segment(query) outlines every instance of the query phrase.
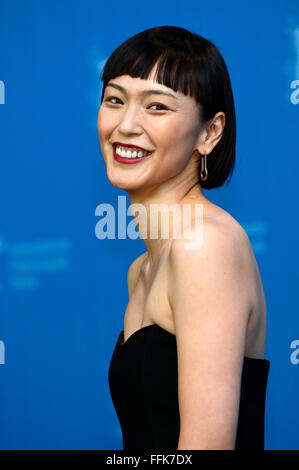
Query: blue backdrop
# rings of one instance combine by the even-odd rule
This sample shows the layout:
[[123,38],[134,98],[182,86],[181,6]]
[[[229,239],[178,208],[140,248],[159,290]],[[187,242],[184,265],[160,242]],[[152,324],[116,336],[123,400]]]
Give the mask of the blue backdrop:
[[268,309],[268,331],[265,357],[271,360],[265,422],[265,449],[299,449],[298,423],[299,406],[298,241],[298,228],[299,34],[299,3],[294,0],[263,0],[198,2],[152,1],[140,11],[140,2],[61,1],[45,0],[0,0],[0,196],[1,200],[0,247],[0,449],[122,449],[120,428],[109,393],[108,366],[117,336],[123,327],[123,317],[128,300],[126,272],[130,264],[145,248],[141,239],[100,240],[95,236],[96,207],[103,202],[117,207],[118,196],[127,194],[109,184],[98,141],[97,118],[101,93],[100,73],[107,58],[119,44],[137,32],[154,26],[173,25],[184,27],[208,38],[220,49],[228,65],[235,98],[237,121],[237,161],[234,175],[229,186],[205,192],[206,196],[232,214],[246,230],[252,243],[263,281]]

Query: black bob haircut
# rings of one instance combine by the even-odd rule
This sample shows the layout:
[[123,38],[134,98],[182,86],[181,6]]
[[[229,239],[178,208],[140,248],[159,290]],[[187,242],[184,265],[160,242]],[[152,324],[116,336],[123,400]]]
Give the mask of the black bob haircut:
[[[128,75],[135,78],[147,79],[153,68],[157,63],[155,81],[174,90],[179,91],[194,98],[200,105],[200,117],[202,124],[213,118],[216,113],[222,110],[225,114],[226,120],[221,139],[207,157],[208,178],[204,180],[200,179],[201,168],[199,164],[199,183],[204,189],[210,189],[222,186],[225,182],[229,183],[235,167],[236,125],[234,99],[229,74],[224,60],[221,54],[214,44],[205,38],[180,27],[172,26],[160,26],[148,29],[133,36],[120,45],[109,57],[102,72],[103,90],[101,100],[102,104],[106,85],[111,79],[123,75]],[[202,158],[199,154],[199,163]]]

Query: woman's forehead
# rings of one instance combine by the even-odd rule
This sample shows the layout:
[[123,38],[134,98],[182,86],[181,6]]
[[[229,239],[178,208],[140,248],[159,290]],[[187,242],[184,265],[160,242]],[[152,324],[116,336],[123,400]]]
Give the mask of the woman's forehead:
[[153,74],[147,78],[133,77],[129,75],[121,75],[109,80],[106,87],[110,87],[116,89],[125,94],[134,94],[139,96],[144,97],[155,94],[168,97],[175,101],[190,100],[194,99],[178,90],[176,91],[172,89],[172,88],[160,83],[154,78]]
[[157,70],[158,64],[156,63],[151,69],[147,78],[135,77],[130,76],[132,75],[127,74],[121,75],[116,77],[108,81],[109,85],[112,81],[121,85],[124,83],[128,85],[126,86],[138,87],[139,91],[143,91],[145,89],[154,88],[155,90],[159,90],[168,91],[172,90],[173,94],[177,93],[170,88],[162,84],[157,81]]

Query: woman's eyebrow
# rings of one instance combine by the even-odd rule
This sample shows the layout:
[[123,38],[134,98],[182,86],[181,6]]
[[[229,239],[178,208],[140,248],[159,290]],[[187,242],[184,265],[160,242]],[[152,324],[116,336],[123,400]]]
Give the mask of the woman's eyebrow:
[[[151,89],[153,90],[144,90],[139,93],[142,95],[149,95],[154,94],[171,96],[177,100],[178,99],[176,96],[169,92],[156,89]],[[106,87],[110,86],[115,88],[127,94],[126,89],[121,86],[115,83],[111,82],[109,82],[106,86]]]

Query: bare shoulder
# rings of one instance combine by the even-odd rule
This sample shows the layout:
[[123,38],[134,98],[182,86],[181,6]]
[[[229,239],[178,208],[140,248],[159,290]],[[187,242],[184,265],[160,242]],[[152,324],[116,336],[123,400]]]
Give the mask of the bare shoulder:
[[[228,261],[231,266],[234,262],[238,264],[246,260],[251,251],[251,244],[246,232],[238,222],[233,217],[229,216],[230,217],[220,221],[204,221],[197,232],[194,228],[189,228],[181,239],[173,239],[169,254],[169,261],[173,268],[180,267],[190,267],[190,261],[194,260],[197,263],[206,259],[213,265],[217,265],[221,261]],[[188,245],[189,240],[192,242]]]
[[148,253],[146,252],[144,253],[143,253],[134,260],[131,264],[128,270],[127,277],[128,287],[129,297],[129,299],[135,287],[137,281],[141,266],[142,262],[147,258]]
[[245,231],[236,220],[230,216],[217,221],[209,221],[203,223],[199,232],[189,228],[189,235],[194,247],[186,250],[186,238],[177,239],[173,240],[169,254],[170,277],[169,292],[169,301],[173,311],[178,300],[179,291],[184,295],[192,295],[198,302],[198,308],[203,302],[203,298],[212,295],[210,305],[213,306],[213,300],[219,299],[220,294],[223,289],[228,293],[237,295],[241,304],[241,296],[243,304],[247,304],[250,312],[250,296],[246,285],[252,264],[251,260],[252,254],[250,241]]

